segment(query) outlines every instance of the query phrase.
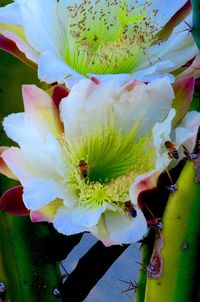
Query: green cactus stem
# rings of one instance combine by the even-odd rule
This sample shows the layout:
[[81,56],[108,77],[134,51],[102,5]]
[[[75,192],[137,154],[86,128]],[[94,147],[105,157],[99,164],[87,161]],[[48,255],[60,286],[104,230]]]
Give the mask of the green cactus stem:
[[200,49],[200,0],[192,0],[191,3],[192,1],[193,18],[192,30],[192,34],[199,49]]
[[43,245],[47,236],[49,236],[48,226],[45,224],[35,224],[31,223],[29,217],[10,216],[4,213],[0,213],[0,228],[1,232],[0,241],[0,282],[4,282],[6,289],[6,301],[13,302],[36,302],[40,301],[45,302],[55,302],[59,300],[52,294],[53,289],[57,286],[61,278],[58,264],[54,263],[49,263],[47,257],[43,251]]
[[195,285],[195,279],[197,271],[198,255],[200,232],[200,220],[199,216],[200,210],[200,202],[199,198],[200,194],[200,185],[195,182],[195,174],[194,163],[188,160],[177,182],[178,188],[176,192],[172,193],[168,201],[163,220],[163,228],[164,246],[161,252],[161,256],[163,259],[163,275],[159,278],[147,278],[147,282],[145,298],[145,302],[178,302],[199,301],[196,296],[198,291]]
[[147,279],[147,276],[145,268],[149,263],[151,256],[152,250],[151,246],[144,243],[145,244],[142,244],[141,252],[142,258],[142,263],[140,272],[139,277],[137,283],[136,291],[136,295],[135,302],[144,302],[145,295],[145,291]]

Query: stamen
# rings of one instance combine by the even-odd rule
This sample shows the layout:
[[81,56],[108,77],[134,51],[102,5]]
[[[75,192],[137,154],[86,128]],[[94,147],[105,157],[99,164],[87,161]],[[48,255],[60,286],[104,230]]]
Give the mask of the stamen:
[[122,73],[132,71],[139,58],[145,51],[148,46],[153,42],[157,29],[157,25],[154,21],[154,11],[152,15],[147,15],[146,10],[150,4],[148,0],[144,5],[137,8],[130,5],[128,0],[114,0],[112,4],[109,0],[92,2],[84,0],[80,5],[76,4],[67,7],[68,13],[68,29],[66,43],[66,49],[64,55],[66,63],[79,72],[85,75],[90,72],[97,73]]
[[[139,126],[135,126],[129,134],[123,134],[120,129],[115,129],[113,120],[102,128],[101,127],[91,130],[83,136],[78,137],[73,141],[69,141],[64,135],[58,139],[63,148],[66,160],[70,165],[70,171],[66,179],[66,183],[71,186],[73,192],[76,194],[80,204],[87,208],[91,206],[95,208],[107,203],[116,211],[125,214],[124,206],[127,201],[130,200],[129,193],[130,186],[138,174],[144,173],[150,169],[154,168],[155,158],[155,154],[153,151],[152,158],[146,150],[150,150],[149,146],[151,139],[150,133],[138,139],[137,137]],[[84,163],[85,175],[80,168],[80,162]]]

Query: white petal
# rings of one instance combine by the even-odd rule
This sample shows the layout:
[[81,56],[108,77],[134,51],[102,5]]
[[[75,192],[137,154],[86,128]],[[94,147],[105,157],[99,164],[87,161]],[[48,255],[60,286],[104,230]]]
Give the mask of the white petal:
[[131,76],[128,74],[98,74],[88,73],[87,75],[90,77],[97,77],[100,81],[105,82],[103,81],[113,80],[113,79],[118,82],[119,86],[123,85],[129,81],[131,80]]
[[156,123],[154,127],[153,128],[153,132],[154,144],[157,150],[160,150],[163,146],[166,141],[170,140],[171,124],[172,121],[176,113],[175,109],[172,108],[169,113],[166,119],[161,123]]
[[[36,179],[32,179],[24,184],[24,190],[23,199],[25,204],[27,208],[33,210],[37,210],[41,208],[45,205],[57,198],[64,199],[66,200],[68,197],[67,195],[69,191],[66,184],[57,182],[51,179],[34,178]],[[71,202],[68,198],[68,202],[71,207],[74,206],[74,201]]]
[[121,98],[114,104],[114,108],[116,117],[116,123],[123,129],[126,127],[129,132],[132,128],[135,122],[140,122],[140,135],[144,135],[146,133],[150,131],[156,122],[161,122],[167,115],[171,107],[172,102],[174,95],[171,84],[167,78],[163,78],[161,79],[157,79],[151,82],[147,85],[143,83],[136,85],[134,89],[121,95]]
[[17,3],[13,3],[9,4],[4,7],[0,8],[0,22],[4,22],[6,23],[22,25],[22,18],[21,13],[19,7]]
[[115,242],[119,244],[126,244],[135,242],[139,240],[143,237],[147,230],[147,227],[145,218],[141,210],[137,209],[137,217],[132,219],[133,218],[127,218],[124,216],[117,214],[113,212],[108,212],[108,210],[105,214],[105,222],[108,230],[109,236],[110,239]]
[[81,78],[85,78],[68,65],[66,64],[62,58],[57,55],[53,53],[48,52],[44,52],[41,56],[39,61],[38,72],[39,78],[44,81],[48,83],[50,83],[57,82],[62,83],[66,82],[68,87],[72,87],[74,83],[78,82]]
[[86,231],[96,232],[97,230],[97,228],[95,226],[91,228],[87,228],[83,225],[79,224],[76,224],[74,220],[72,218],[72,210],[70,210],[65,207],[60,207],[57,212],[54,218],[53,223],[54,227],[61,233],[65,234],[66,235],[71,235]]
[[[154,74],[160,72],[164,73],[169,72],[176,69],[180,67],[188,61],[195,57],[199,52],[197,47],[192,36],[188,31],[187,25],[183,22],[181,25],[174,29],[173,33],[170,35],[169,39],[159,44],[155,44],[147,49],[148,57],[141,57],[136,67],[138,71],[133,73],[133,74],[141,79],[146,79],[147,81],[149,75]],[[188,21],[190,24],[190,17]]]
[[49,113],[47,109],[46,117],[43,109],[43,113],[44,117],[35,114],[29,113],[21,113],[11,114],[4,118],[3,122],[3,126],[7,136],[24,148],[38,145],[43,144],[47,139],[53,132],[53,135],[57,135],[56,123],[57,121],[55,116],[55,120],[51,115],[52,121],[46,118]]
[[[200,112],[194,111],[190,111],[192,112],[188,112],[181,124],[180,127],[184,127],[188,131],[188,136],[187,138],[185,133],[181,134],[182,133],[176,133],[176,139],[182,142],[189,152],[193,152],[194,147],[196,142],[196,138],[198,129],[200,126]],[[190,136],[189,137],[189,132],[190,132]]]
[[106,210],[106,204],[103,205],[97,208],[85,208],[82,206],[78,206],[73,210],[72,215],[72,219],[75,223],[80,224],[88,228],[96,225],[98,222],[100,218],[102,213]]
[[[17,113],[15,114],[11,114],[4,119],[3,124],[4,129],[8,137],[22,146],[25,145],[32,145],[33,143],[37,144],[41,143],[42,140],[41,133],[38,132],[35,127],[31,122],[27,114],[23,113]],[[41,131],[42,133],[42,128]]]
[[[23,146],[23,150],[16,148],[10,148],[4,155],[6,161],[14,173],[19,177],[20,181],[29,177],[37,177],[52,178],[57,180],[61,179],[65,179],[68,173],[69,169],[66,161],[64,157],[63,151],[60,145],[57,140],[53,137],[49,136],[46,140],[39,144],[32,142],[32,144],[26,144]],[[25,173],[23,173],[23,168],[24,170]]]
[[26,145],[23,149],[24,156],[31,167],[35,168],[36,172],[35,171],[35,176],[47,177],[48,178],[60,179],[60,177],[66,178],[67,174],[69,170],[62,147],[54,137],[49,135],[41,144],[35,145]]
[[[135,71],[130,75],[133,77],[140,80],[147,81],[151,81],[155,79],[166,77],[172,82],[174,81],[174,76],[167,73],[171,70],[175,69],[175,65],[173,62],[169,61],[165,61],[163,62],[158,62],[149,67],[144,68],[144,66],[138,66],[137,71]],[[143,59],[146,63],[146,59],[144,57]]]
[[17,176],[21,183],[25,182],[26,181],[31,178],[33,173],[25,159],[23,152],[22,153],[21,149],[14,147],[7,149],[2,155],[3,160],[5,161],[7,165],[16,176]]
[[177,147],[179,146],[188,139],[192,137],[193,137],[193,132],[188,129],[187,129],[183,127],[180,126],[176,128],[175,131],[176,135],[175,133],[176,138],[175,141],[176,141],[176,145]]
[[62,40],[63,36],[61,31],[59,31],[59,26],[56,13],[57,1],[47,0],[39,1],[41,0],[28,1],[20,0],[15,1],[20,6],[21,13],[23,20],[23,25],[25,33],[30,43],[37,51],[42,52],[46,51],[47,49],[57,53],[62,49]]
[[160,27],[161,26],[162,26],[169,21],[170,18],[174,15],[176,11],[182,7],[186,2],[188,0],[181,0],[171,1],[169,6],[169,0],[161,0],[163,1],[157,0],[152,0],[154,1],[149,1],[151,5],[149,7],[149,12],[151,12],[153,8],[154,9],[158,9],[158,11],[155,17],[155,21],[157,21]]
[[128,91],[119,85],[118,81],[114,79],[111,79],[101,82],[97,85],[93,81],[84,79],[73,87],[68,97],[61,102],[60,110],[66,133],[68,138],[72,137],[77,138],[78,135],[84,134],[102,126],[104,127],[114,112],[114,122],[117,127],[125,132],[132,130],[134,123],[140,122],[140,135],[150,131],[155,123],[163,120],[167,115],[171,107],[172,100],[174,96],[173,90],[169,81],[167,78],[158,79],[147,85],[143,83],[138,84],[130,91]]
[[161,123],[156,123],[154,127],[153,128],[153,135],[154,145],[157,151],[156,169],[158,170],[162,170],[163,169],[169,164],[170,160],[168,156],[167,155],[167,151],[165,146],[165,142],[167,141],[171,141],[170,135],[171,133],[171,123],[176,113],[175,109],[172,108],[169,113],[166,119]]

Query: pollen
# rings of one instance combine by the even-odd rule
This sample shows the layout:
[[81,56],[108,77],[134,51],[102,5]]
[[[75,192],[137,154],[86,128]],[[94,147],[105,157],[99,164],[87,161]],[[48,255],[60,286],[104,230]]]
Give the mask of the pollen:
[[139,58],[146,50],[153,41],[157,30],[157,25],[154,20],[154,16],[147,13],[147,9],[152,4],[147,1],[144,5],[137,7],[128,3],[131,1],[123,0],[113,0],[113,3],[109,0],[101,1],[88,1],[84,0],[80,5],[76,4],[67,7],[68,15],[68,28],[66,40],[66,44],[64,56],[66,63],[79,72],[85,75],[90,72],[97,73],[122,73],[132,71]]

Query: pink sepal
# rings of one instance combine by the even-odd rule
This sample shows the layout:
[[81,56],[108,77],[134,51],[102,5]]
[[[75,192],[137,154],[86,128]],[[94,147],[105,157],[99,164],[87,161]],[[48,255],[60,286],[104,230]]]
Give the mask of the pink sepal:
[[62,86],[56,85],[58,86],[55,86],[52,92],[51,96],[57,108],[59,108],[59,105],[62,99],[68,96],[69,92],[67,89]]
[[21,186],[17,186],[10,189],[3,194],[0,199],[0,210],[8,213],[14,215],[29,215],[29,211],[25,206],[23,202],[23,197],[22,199],[23,191],[23,187]]
[[25,63],[32,67],[32,68],[37,69],[37,65],[33,62],[28,59],[27,58],[24,53],[19,50],[16,44],[16,43],[9,39],[4,36],[5,35],[0,34],[0,49],[1,49],[15,56]]

